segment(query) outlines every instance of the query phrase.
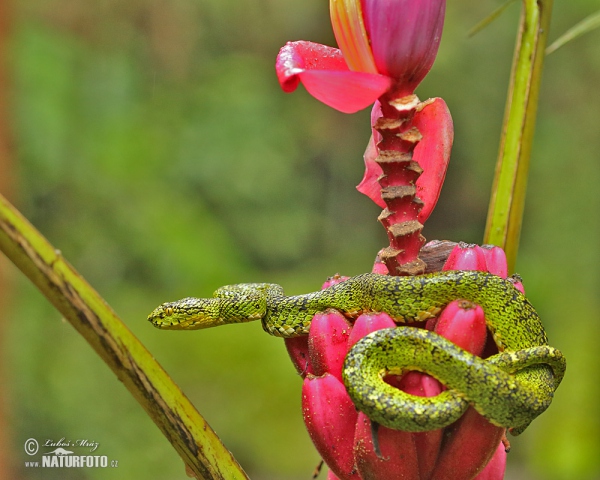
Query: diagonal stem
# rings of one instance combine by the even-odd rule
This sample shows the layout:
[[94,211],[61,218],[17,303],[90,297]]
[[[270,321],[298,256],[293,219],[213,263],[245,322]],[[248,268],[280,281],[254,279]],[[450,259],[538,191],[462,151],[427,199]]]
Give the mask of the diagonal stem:
[[64,260],[60,252],[53,247],[4,197],[0,195],[0,249],[36,286],[86,340],[123,383],[164,434],[196,478],[211,480],[231,480],[248,478],[239,465],[210,427],[173,381],[141,343],[127,328],[95,290]]
[[522,223],[530,155],[534,133],[539,91],[547,36],[550,20],[553,0],[523,0],[520,25],[513,63],[504,120],[502,137],[488,213],[484,242],[502,247],[506,252],[509,272],[514,272]]

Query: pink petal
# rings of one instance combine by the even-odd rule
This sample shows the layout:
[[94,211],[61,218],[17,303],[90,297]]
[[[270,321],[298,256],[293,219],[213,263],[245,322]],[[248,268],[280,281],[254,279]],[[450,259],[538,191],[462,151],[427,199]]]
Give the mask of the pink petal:
[[381,2],[381,0],[361,0],[365,26],[370,39],[373,56],[378,71],[395,79],[405,94],[411,94],[430,69],[435,59],[441,38],[445,11],[445,0],[398,0]]
[[307,335],[290,338],[285,338],[284,340],[287,351],[297,371],[303,378],[308,374],[312,374],[312,368],[309,361],[308,344],[308,336]]
[[497,246],[489,245],[483,245],[482,248],[486,261],[487,271],[502,278],[506,278],[508,274],[508,269],[506,255],[503,249]]
[[365,165],[365,171],[364,176],[360,184],[356,187],[359,192],[367,196],[381,208],[385,209],[386,205],[381,196],[381,187],[377,179],[383,174],[381,167],[375,161],[378,155],[378,151],[376,145],[375,134],[379,135],[375,130],[370,139],[363,157]]
[[525,294],[525,290],[523,285],[522,282],[514,282],[514,284],[515,288],[521,292],[521,293]]
[[342,383],[329,373],[321,377],[308,376],[304,381],[302,389],[302,406],[305,425],[317,450],[330,469],[342,480],[359,480],[359,475],[355,473],[353,447],[355,426],[358,414]]
[[465,244],[461,242],[454,247],[444,265],[442,270],[470,270],[487,271],[486,258],[483,249],[476,245]]
[[473,480],[501,480],[504,478],[506,463],[506,458],[507,454],[505,449],[503,443],[500,443],[497,448],[492,458],[481,473]]
[[[376,161],[379,154],[377,145],[382,139],[381,134],[374,128],[372,128],[372,134],[363,157],[365,165],[365,174],[360,184],[356,187],[358,191],[369,197],[374,202],[384,210],[387,206],[381,196],[381,186],[378,180],[383,173],[381,166]],[[371,126],[375,125],[378,119],[383,116],[380,102],[376,101],[371,111]]]
[[300,79],[308,92],[319,101],[343,113],[354,113],[369,106],[389,88],[390,79],[381,75],[347,71],[348,72],[321,71],[311,70],[299,74]]
[[296,89],[300,80],[297,75],[303,71],[313,69],[336,71],[347,71],[348,69],[342,54],[340,50],[335,48],[307,41],[298,41],[296,42],[288,42],[285,46],[281,48],[276,60],[276,72],[281,86],[284,91],[289,93]]
[[[416,447],[419,470],[421,478],[429,478],[436,464],[443,438],[444,433],[444,429],[439,429],[425,432],[413,433],[413,439]],[[428,375],[415,371],[408,371],[401,379],[398,383],[398,387],[407,393],[418,396],[431,397],[438,395],[443,389],[442,385],[434,378]]]
[[446,306],[442,312],[435,328],[435,332],[446,338],[462,348],[475,355],[481,356],[485,346],[487,337],[487,331],[484,314],[482,307],[463,300],[455,300]]
[[505,429],[501,427],[496,427],[476,412],[473,408],[469,408],[461,418],[451,427],[447,429],[445,442],[431,480],[445,480],[451,478],[471,478],[480,472],[494,454],[503,436]]
[[357,467],[362,479],[380,479],[393,480],[408,479],[419,480],[420,478],[416,447],[411,433],[379,427],[378,432],[378,437],[382,458],[377,456],[373,447],[370,421],[365,414],[359,413],[354,443],[355,458]]
[[358,317],[350,334],[348,341],[348,350],[363,337],[374,331],[386,328],[392,328],[396,326],[395,322],[391,318],[390,316],[385,313],[369,313],[367,314],[363,314]]
[[414,149],[413,160],[417,162],[423,170],[423,174],[416,180],[417,196],[425,203],[418,217],[419,222],[423,223],[428,219],[438,200],[445,177],[450,157],[454,137],[453,122],[449,110],[445,102],[440,98],[435,98],[422,109],[416,113],[413,119],[413,125],[418,128],[423,138]]
[[348,350],[347,344],[351,329],[345,318],[338,312],[331,313],[316,314],[312,320],[308,337],[309,356],[312,369],[315,375],[319,376],[329,373],[333,375],[342,383],[342,369],[345,357]]
[[305,41],[289,42],[280,50],[276,63],[276,71],[282,89],[287,92],[293,92],[301,81],[309,93],[317,99],[329,106],[345,113],[354,113],[369,106],[390,88],[392,80],[385,75],[350,71],[347,66],[339,49]]

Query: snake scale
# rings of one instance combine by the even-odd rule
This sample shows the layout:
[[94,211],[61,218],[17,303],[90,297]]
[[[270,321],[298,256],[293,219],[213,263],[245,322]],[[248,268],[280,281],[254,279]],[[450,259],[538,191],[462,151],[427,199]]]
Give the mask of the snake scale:
[[[400,327],[373,332],[354,345],[347,355],[343,373],[344,383],[356,407],[376,422],[387,427],[408,431],[424,431],[444,427],[459,418],[470,405],[496,425],[510,428],[513,434],[520,434],[531,421],[548,407],[565,371],[566,363],[561,352],[549,346],[540,318],[531,304],[512,282],[485,272],[471,271],[446,271],[417,276],[388,276],[370,273],[362,274],[317,292],[295,296],[285,296],[280,285],[260,283],[231,285],[219,288],[212,298],[188,298],[159,305],[147,319],[159,329],[197,329],[261,319],[263,327],[271,335],[288,338],[307,334],[314,314],[333,308],[352,319],[365,312],[386,312],[398,323],[409,323],[435,317],[451,300],[464,299],[480,305],[485,312],[486,322],[500,353],[484,360],[467,352],[435,333],[413,327]],[[408,370],[418,370],[434,376],[449,388],[436,397],[416,397],[392,387],[382,380],[386,374],[399,374]]]

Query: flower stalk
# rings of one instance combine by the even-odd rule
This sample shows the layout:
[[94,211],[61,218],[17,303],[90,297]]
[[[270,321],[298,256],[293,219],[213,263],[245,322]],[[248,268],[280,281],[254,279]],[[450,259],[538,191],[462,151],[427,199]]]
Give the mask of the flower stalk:
[[380,187],[380,195],[386,207],[378,218],[386,230],[390,245],[379,253],[390,275],[417,275],[425,272],[425,264],[419,257],[419,253],[426,240],[421,234],[424,225],[417,218],[423,206],[423,202],[416,194],[416,181],[424,171],[414,159],[414,149],[422,137],[418,129],[411,124],[419,101],[415,94],[401,99],[386,99],[380,104],[382,116],[375,121],[373,128],[381,138],[377,145],[378,156],[375,161],[381,169],[382,173],[378,179]]

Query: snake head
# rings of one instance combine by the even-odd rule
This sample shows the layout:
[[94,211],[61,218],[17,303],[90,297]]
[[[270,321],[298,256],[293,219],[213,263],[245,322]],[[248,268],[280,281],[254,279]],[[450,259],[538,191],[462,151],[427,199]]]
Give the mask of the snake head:
[[156,327],[161,329],[180,330],[202,329],[220,325],[225,323],[218,313],[218,305],[215,299],[201,299],[190,297],[173,302],[167,302],[160,305],[148,316],[148,320]]

